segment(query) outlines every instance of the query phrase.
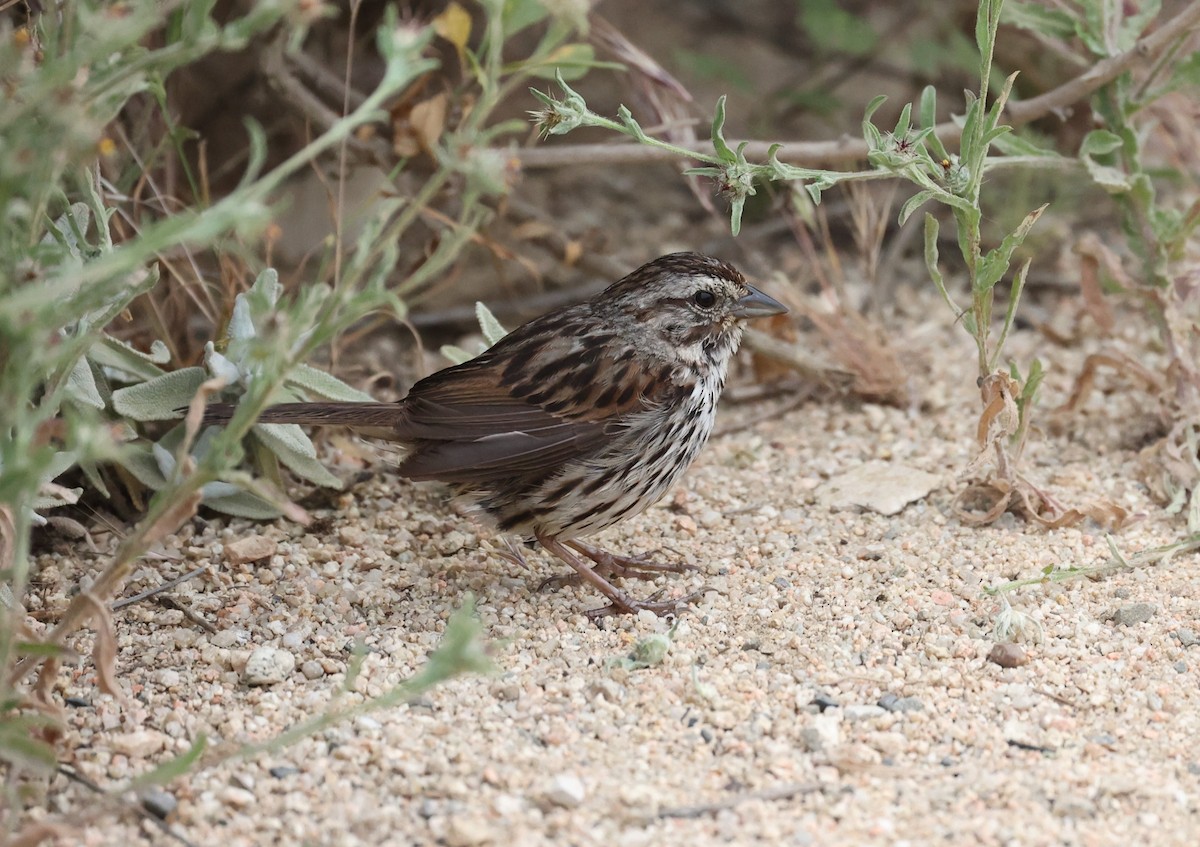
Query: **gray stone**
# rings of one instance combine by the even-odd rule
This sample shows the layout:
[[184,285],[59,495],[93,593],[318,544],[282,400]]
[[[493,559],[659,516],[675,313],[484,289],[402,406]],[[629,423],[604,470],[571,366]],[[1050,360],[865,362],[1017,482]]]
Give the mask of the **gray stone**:
[[1113,624],[1126,626],[1146,622],[1156,613],[1157,609],[1154,605],[1146,603],[1138,603],[1119,608],[1112,615]]

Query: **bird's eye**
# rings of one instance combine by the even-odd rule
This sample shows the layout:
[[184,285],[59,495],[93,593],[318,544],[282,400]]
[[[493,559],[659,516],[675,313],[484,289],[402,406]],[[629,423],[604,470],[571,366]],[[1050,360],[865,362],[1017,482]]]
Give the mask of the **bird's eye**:
[[693,302],[698,306],[702,308],[710,308],[715,305],[717,299],[715,294],[708,290],[701,289],[693,295]]

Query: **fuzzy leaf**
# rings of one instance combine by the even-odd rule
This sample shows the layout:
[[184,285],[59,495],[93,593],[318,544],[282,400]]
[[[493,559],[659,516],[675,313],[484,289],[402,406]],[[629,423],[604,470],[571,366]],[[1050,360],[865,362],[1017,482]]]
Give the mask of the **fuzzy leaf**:
[[106,406],[104,399],[100,392],[91,368],[86,358],[80,357],[76,361],[68,378],[66,390],[70,397],[77,402],[98,409],[102,409]]
[[474,356],[458,346],[448,344],[442,346],[439,350],[442,356],[449,360],[454,366],[471,360]]
[[199,367],[191,367],[173,371],[143,383],[119,389],[112,393],[113,408],[122,416],[138,421],[172,420],[180,416],[177,410],[188,405],[208,376],[206,369]]
[[151,446],[139,442],[128,446],[119,456],[119,463],[126,470],[140,483],[150,489],[157,491],[166,486],[168,481],[161,468]]
[[1075,34],[1075,21],[1068,13],[1060,9],[1051,9],[1044,5],[1023,0],[1007,0],[1001,14],[1001,19],[1003,23],[1043,35],[1059,39],[1071,39]]
[[88,355],[90,359],[105,368],[117,372],[115,378],[121,381],[148,380],[162,376],[164,372],[158,365],[170,362],[170,352],[164,343],[158,339],[154,340],[148,353],[144,353],[117,339],[104,335],[99,344],[93,346]]
[[202,502],[205,507],[230,515],[256,520],[267,520],[279,517],[282,513],[278,508],[263,498],[249,492],[239,490],[230,494],[219,496],[205,497]]
[[723,128],[725,121],[725,105],[726,99],[723,94],[717,101],[711,129],[711,141],[718,157],[722,162],[729,163],[735,162],[737,158],[733,151],[728,145],[724,137]]
[[502,325],[484,303],[476,301],[475,314],[483,335],[489,347],[494,345],[509,333]]
[[286,380],[286,384],[302,389],[308,394],[332,401],[347,402],[371,402],[375,399],[369,395],[350,386],[327,372],[301,363],[289,371]]
[[336,489],[342,488],[342,482],[317,460],[315,447],[299,426],[292,424],[256,424],[252,430],[256,438],[279,459],[281,463],[299,476],[315,484]]

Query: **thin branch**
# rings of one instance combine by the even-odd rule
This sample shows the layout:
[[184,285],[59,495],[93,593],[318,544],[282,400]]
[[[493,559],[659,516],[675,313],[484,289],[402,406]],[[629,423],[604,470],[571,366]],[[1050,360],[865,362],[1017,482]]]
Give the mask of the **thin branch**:
[[[1136,65],[1151,60],[1179,38],[1187,34],[1200,23],[1200,3],[1193,3],[1154,32],[1140,40],[1128,51],[1100,61],[1059,87],[1029,100],[1010,102],[1004,112],[1011,126],[1020,126],[1061,110],[1082,100]],[[678,156],[672,152],[634,143],[571,145],[515,149],[510,152],[525,170],[579,166],[583,164],[608,166],[677,161]],[[866,159],[868,149],[865,140],[845,135],[841,139],[812,142],[786,142],[779,146],[776,157],[793,165],[808,167],[827,167],[852,163]],[[768,157],[773,142],[752,140],[746,142],[745,154],[749,159],[763,161]],[[954,143],[961,135],[961,127],[952,120],[936,125],[935,134],[945,143]],[[697,153],[711,154],[711,146],[706,142],[681,145]],[[736,148],[742,141],[730,141],[730,146]]]
[[210,565],[206,564],[198,567],[182,575],[128,598],[117,601],[112,604],[112,610],[116,611],[155,596],[197,576],[209,569]]

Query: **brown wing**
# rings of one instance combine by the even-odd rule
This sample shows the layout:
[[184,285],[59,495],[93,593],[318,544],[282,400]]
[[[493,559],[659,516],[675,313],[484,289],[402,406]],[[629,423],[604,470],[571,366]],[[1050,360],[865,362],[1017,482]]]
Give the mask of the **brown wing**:
[[671,402],[679,387],[670,380],[670,372],[642,373],[632,363],[632,353],[613,355],[610,336],[569,337],[526,334],[524,328],[477,359],[437,373],[417,383],[403,402],[404,414],[396,435],[414,447],[398,469],[409,478],[476,483],[551,473],[566,462],[588,456],[602,449],[607,435],[634,414],[661,402]]

